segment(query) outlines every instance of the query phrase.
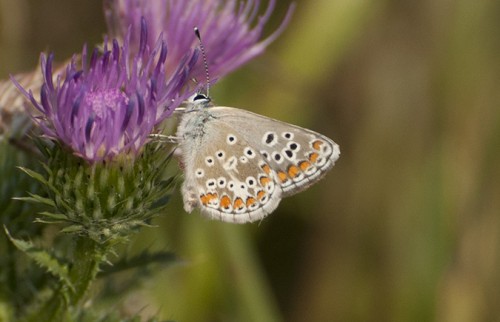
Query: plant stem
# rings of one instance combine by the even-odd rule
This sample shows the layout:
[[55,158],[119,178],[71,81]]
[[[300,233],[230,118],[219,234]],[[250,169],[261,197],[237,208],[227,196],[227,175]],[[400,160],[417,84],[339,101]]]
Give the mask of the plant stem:
[[70,271],[70,279],[73,285],[74,290],[70,292],[70,306],[77,306],[84,297],[92,282],[94,281],[99,270],[99,265],[105,260],[106,246],[95,241],[87,237],[77,237],[74,253],[74,262]]

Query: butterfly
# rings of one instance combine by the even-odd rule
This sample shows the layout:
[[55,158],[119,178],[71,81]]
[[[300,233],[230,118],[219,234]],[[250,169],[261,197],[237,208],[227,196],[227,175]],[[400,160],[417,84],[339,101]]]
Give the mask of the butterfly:
[[181,116],[176,135],[181,159],[184,169],[184,181],[181,188],[185,210],[190,213],[197,207],[205,217],[232,223],[245,223],[261,220],[277,208],[282,198],[293,195],[309,187],[323,177],[334,165],[340,154],[339,146],[330,139],[316,132],[244,110],[236,108],[213,105],[208,95],[196,94],[188,103]]

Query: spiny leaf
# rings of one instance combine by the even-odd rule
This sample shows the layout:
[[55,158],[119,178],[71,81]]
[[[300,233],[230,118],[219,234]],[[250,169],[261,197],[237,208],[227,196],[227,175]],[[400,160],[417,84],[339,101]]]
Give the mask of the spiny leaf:
[[53,207],[55,207],[55,204],[52,199],[46,198],[36,194],[28,193],[31,196],[29,197],[17,197],[12,199],[28,202],[35,203],[39,203],[47,205]]
[[64,233],[73,233],[85,230],[83,226],[81,225],[71,225],[64,228],[59,232]]
[[45,250],[35,246],[30,242],[17,239],[13,238],[10,234],[6,227],[4,226],[5,233],[14,245],[21,251],[43,268],[52,274],[57,277],[63,282],[70,288],[74,290],[74,287],[71,282],[69,277],[68,270],[67,266],[61,263],[54,257]]
[[[47,179],[45,179],[43,175],[35,171],[22,167],[18,167],[20,170],[24,172],[31,177],[38,181],[52,192],[56,194],[60,193],[59,192]],[[50,169],[47,168],[45,164],[41,164],[46,170],[48,169],[49,170],[48,174],[50,175]]]
[[63,221],[57,220],[53,220],[37,218],[32,222],[46,224],[62,224],[65,222]]
[[37,218],[33,221],[37,223],[54,224],[59,224],[66,223],[69,221],[66,215],[64,215],[59,213],[43,212],[39,213],[43,217],[41,218]]
[[64,221],[68,221],[68,217],[66,215],[58,213],[45,212],[41,212],[40,215],[44,217],[47,217],[51,219],[59,220]]
[[46,179],[39,173],[35,171],[22,167],[17,167],[31,177],[35,179],[41,183],[45,185],[49,184],[48,183]]

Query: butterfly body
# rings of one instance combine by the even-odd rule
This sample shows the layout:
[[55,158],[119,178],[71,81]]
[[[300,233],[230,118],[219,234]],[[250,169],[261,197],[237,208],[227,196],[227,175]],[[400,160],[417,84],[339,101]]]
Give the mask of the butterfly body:
[[313,131],[289,124],[236,108],[217,106],[212,106],[208,98],[202,96],[190,103],[181,117],[176,136],[180,139],[179,145],[185,176],[182,190],[185,211],[190,212],[195,208],[200,208],[203,215],[213,219],[236,223],[252,222],[263,218],[276,209],[282,197],[290,196],[305,189],[325,175],[339,157],[339,146],[328,138]]

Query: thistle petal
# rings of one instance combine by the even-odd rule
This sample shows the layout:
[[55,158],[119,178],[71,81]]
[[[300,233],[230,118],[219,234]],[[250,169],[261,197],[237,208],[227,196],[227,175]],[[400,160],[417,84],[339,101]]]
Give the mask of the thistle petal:
[[[121,45],[116,39],[110,42],[105,40],[102,52],[96,48],[92,51],[88,64],[86,45],[82,53],[80,67],[76,57],[67,65],[65,75],[54,78],[52,66],[54,55],[41,56],[42,71],[44,82],[41,88],[39,101],[12,78],[15,84],[41,113],[42,117],[32,117],[40,126],[46,136],[59,141],[73,150],[74,154],[85,159],[91,163],[111,160],[122,154],[135,155],[140,152],[149,135],[157,124],[169,115],[190,93],[183,90],[188,82],[186,77],[181,73],[167,74],[165,66],[170,59],[167,55],[166,43],[160,37],[152,47],[148,40],[147,21],[141,18],[140,51],[129,52],[130,45],[127,40],[131,35],[125,37],[126,41]],[[189,71],[193,66],[192,61],[196,54],[187,52],[185,59],[179,62],[176,70]]]
[[[105,5],[105,13],[109,32],[115,37],[124,39],[131,26],[130,45],[141,50],[143,44],[137,40],[148,41],[151,47],[157,36],[161,34],[169,47],[169,60],[166,65],[167,75],[175,74],[178,66],[186,53],[191,52],[199,46],[198,41],[194,35],[193,28],[197,26],[203,35],[203,43],[206,49],[208,64],[210,68],[211,77],[215,80],[222,77],[264,52],[267,46],[271,43],[281,34],[288,23],[296,5],[290,6],[282,24],[269,36],[261,41],[264,27],[269,20],[274,10],[276,0],[269,0],[267,7],[263,15],[258,17],[261,2],[257,0],[238,1],[234,0],[184,0],[180,1],[172,0],[159,1],[155,0],[106,0]],[[191,69],[188,78],[204,79],[205,72],[203,64],[199,63]],[[151,36],[139,36],[144,22],[141,17],[146,17]]]

